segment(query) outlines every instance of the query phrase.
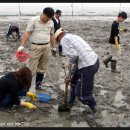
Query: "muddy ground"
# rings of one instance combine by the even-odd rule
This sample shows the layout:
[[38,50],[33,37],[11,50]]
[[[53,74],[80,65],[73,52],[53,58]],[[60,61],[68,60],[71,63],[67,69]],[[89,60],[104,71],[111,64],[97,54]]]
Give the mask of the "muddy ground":
[[[130,116],[130,57],[129,59],[130,53],[130,34],[129,27],[130,29],[130,24],[127,20],[122,26],[128,27],[128,32],[120,34],[121,39],[122,53],[120,59],[118,59],[118,64],[117,68],[122,72],[119,74],[115,74],[110,71],[110,64],[109,68],[105,68],[104,64],[102,62],[103,58],[109,51],[109,45],[107,41],[109,37],[111,25],[113,18],[107,18],[103,17],[99,19],[96,17],[89,18],[89,20],[85,17],[65,17],[63,16],[61,20],[62,27],[71,32],[80,36],[88,42],[98,55],[100,60],[100,67],[99,72],[95,75],[94,95],[96,99],[98,111],[96,117],[92,118],[88,113],[88,107],[82,104],[76,99],[75,104],[71,111],[72,112],[59,113],[57,110],[59,104],[63,102],[64,86],[64,72],[61,67],[61,63],[67,59],[64,57],[53,57],[52,55],[49,65],[44,82],[48,85],[42,93],[47,93],[52,96],[52,100],[47,103],[34,102],[28,97],[22,99],[24,100],[32,102],[37,106],[37,110],[29,110],[26,108],[15,106],[10,109],[0,109],[0,127],[130,127],[130,122],[129,124]],[[20,45],[20,41],[15,41],[11,38],[7,43],[5,36],[9,22],[14,21],[18,22],[20,26],[20,30],[22,33],[26,29],[26,25],[31,16],[29,17],[21,17],[20,19],[17,17],[1,17],[0,22],[0,77],[8,72],[13,71],[22,66],[26,65],[28,63],[20,63],[16,60],[15,55],[16,50]],[[42,91],[35,91],[33,84],[30,91],[38,93]],[[29,51],[30,43],[26,47],[26,51]]]

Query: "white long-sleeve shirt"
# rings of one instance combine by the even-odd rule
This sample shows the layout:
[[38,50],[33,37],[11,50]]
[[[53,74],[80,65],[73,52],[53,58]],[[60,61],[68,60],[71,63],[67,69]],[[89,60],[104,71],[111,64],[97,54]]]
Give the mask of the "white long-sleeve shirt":
[[62,39],[60,43],[62,46],[63,53],[67,56],[70,64],[74,64],[77,57],[78,57],[78,69],[79,69],[93,65],[96,63],[98,57],[96,53],[94,51],[89,45],[87,42],[86,42],[80,37],[79,36],[68,33],[67,33]]

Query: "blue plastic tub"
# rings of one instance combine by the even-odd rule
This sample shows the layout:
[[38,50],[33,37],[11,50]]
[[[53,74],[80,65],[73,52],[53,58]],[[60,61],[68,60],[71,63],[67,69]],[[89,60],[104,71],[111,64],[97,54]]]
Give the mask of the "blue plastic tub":
[[38,96],[38,100],[43,103],[47,103],[51,100],[51,96],[47,94],[43,93],[39,93]]

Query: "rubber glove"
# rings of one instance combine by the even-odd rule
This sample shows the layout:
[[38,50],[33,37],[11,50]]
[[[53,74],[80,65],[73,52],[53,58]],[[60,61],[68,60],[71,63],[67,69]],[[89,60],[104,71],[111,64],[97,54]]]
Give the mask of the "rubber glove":
[[127,32],[127,29],[122,28],[119,29],[121,33],[121,31]]
[[25,47],[21,46],[17,49],[17,52],[21,52],[24,48]]
[[35,110],[36,108],[36,106],[29,102],[24,102],[26,103],[26,107],[28,107],[28,109]]
[[27,96],[31,96],[33,100],[33,101],[37,101],[37,95],[31,92],[27,92],[26,96],[27,94]]
[[69,68],[70,66],[71,65],[67,62],[63,63],[62,63],[61,67],[64,68]]
[[52,48],[51,51],[52,55],[55,56],[56,56],[56,51],[57,49],[56,48]]
[[118,48],[119,50],[119,45],[117,41],[115,45],[117,50]]
[[127,29],[122,30],[125,32],[127,32]]

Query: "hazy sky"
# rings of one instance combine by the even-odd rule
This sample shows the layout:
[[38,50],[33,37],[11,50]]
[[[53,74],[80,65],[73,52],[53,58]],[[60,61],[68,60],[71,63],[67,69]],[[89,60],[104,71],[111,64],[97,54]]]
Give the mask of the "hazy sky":
[[[74,3],[72,4],[75,6],[81,6],[83,4],[83,5],[95,7],[99,6],[102,7],[100,6],[105,7],[116,7],[120,5],[120,3]],[[42,4],[45,4],[47,6],[70,6],[72,3],[20,3],[21,7],[22,5],[25,6],[38,6]],[[0,6],[15,6],[16,5],[17,7],[18,3],[0,3]],[[121,3],[121,6],[130,7],[130,3]]]

